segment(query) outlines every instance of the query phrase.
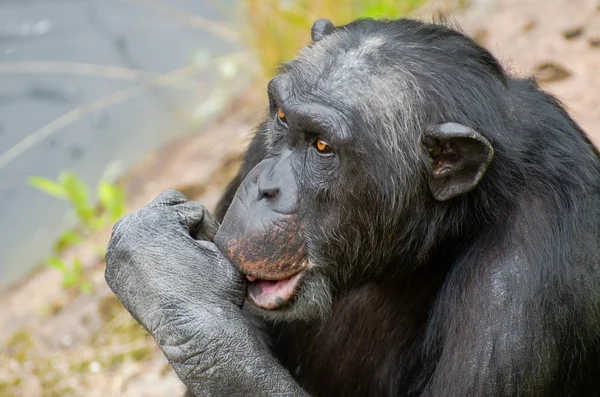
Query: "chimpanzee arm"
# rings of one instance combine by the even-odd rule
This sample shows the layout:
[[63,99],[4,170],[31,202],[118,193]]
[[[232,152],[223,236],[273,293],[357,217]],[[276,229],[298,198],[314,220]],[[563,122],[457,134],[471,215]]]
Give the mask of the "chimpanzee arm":
[[469,255],[458,262],[449,277],[432,316],[439,321],[436,325],[438,332],[430,334],[429,346],[439,355],[434,373],[422,396],[542,396],[555,395],[551,389],[554,379],[560,375],[560,354],[557,349],[558,343],[564,343],[569,320],[560,316],[570,311],[564,307],[570,304],[560,285],[561,280],[548,273],[546,279],[538,264],[530,260],[530,254],[515,248],[504,251],[498,243],[490,253]]
[[106,280],[126,308],[153,336],[182,381],[198,396],[303,396],[307,395],[257,338],[242,315],[241,309],[245,296],[245,279],[210,241],[197,241],[190,235],[199,235],[210,240],[218,227],[206,209],[197,203],[189,202],[178,192],[169,191],[162,194],[149,205],[119,221],[113,230],[107,253]]

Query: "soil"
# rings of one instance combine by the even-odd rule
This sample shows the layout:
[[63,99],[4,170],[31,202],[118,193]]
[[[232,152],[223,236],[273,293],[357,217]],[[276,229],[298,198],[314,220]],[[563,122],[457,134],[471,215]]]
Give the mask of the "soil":
[[[102,251],[110,233],[106,229],[76,249],[65,253],[65,259],[80,257],[94,288],[91,294],[62,289],[60,273],[44,267],[22,283],[0,293],[0,396],[48,397],[61,396],[126,396],[130,397],[177,396],[183,393],[184,388],[147,335],[127,314],[104,283]],[[543,88],[557,96],[596,144],[600,143],[600,0],[473,0],[468,4],[464,1],[452,4],[452,16],[463,29],[492,51],[512,73],[519,75],[535,74]],[[262,91],[256,90],[228,104],[221,117],[200,131],[172,143],[150,156],[122,180],[129,196],[128,211],[140,208],[164,189],[175,188],[212,209],[227,182],[235,173],[250,133],[259,120],[266,102]],[[420,14],[426,16],[448,2],[438,2],[423,9]]]

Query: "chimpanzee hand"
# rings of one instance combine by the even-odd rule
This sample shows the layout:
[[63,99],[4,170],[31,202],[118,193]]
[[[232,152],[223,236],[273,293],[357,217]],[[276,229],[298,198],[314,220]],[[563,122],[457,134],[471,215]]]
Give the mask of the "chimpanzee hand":
[[244,278],[210,241],[196,241],[192,235],[211,240],[219,225],[201,204],[186,201],[185,197],[176,191],[166,191],[147,206],[125,217],[115,225],[107,251],[105,276],[108,284],[126,308],[153,336],[183,382],[198,396],[251,396],[306,395],[289,374],[260,343],[243,318],[241,312],[246,286]]

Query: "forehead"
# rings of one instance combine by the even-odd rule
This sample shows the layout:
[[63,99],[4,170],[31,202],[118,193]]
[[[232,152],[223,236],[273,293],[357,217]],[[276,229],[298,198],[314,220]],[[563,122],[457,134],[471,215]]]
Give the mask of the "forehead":
[[413,125],[416,121],[423,96],[416,79],[404,64],[407,57],[398,49],[405,46],[380,30],[365,32],[340,29],[314,44],[303,49],[296,58],[282,67],[282,74],[276,78],[275,84],[279,97],[286,106],[305,106],[308,102],[325,110],[336,117],[328,117],[347,128],[363,131],[366,126],[375,133],[392,140],[403,131],[414,131]]
[[364,88],[369,87],[369,92],[373,92],[378,86],[376,82],[386,78],[388,84],[392,83],[393,74],[389,73],[389,66],[384,60],[386,49],[386,39],[381,35],[357,36],[350,35],[341,30],[327,36],[318,42],[303,49],[294,60],[283,65],[282,74],[287,95],[301,97],[307,94],[327,97],[329,101],[335,101],[348,102],[366,92]]

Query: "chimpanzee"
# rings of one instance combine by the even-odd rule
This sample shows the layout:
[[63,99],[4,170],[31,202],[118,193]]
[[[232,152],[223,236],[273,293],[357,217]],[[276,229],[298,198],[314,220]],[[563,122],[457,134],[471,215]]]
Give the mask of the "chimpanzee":
[[115,226],[107,254],[106,280],[126,308],[154,337],[179,376],[195,396],[600,396],[600,164],[598,152],[556,99],[539,89],[534,80],[510,77],[491,54],[469,38],[445,25],[408,20],[364,20],[337,27],[327,20],[317,20],[312,29],[313,41],[268,84],[269,112],[252,139],[239,172],[226,191],[213,218],[204,207],[173,191],[165,192],[146,207],[124,218]]

